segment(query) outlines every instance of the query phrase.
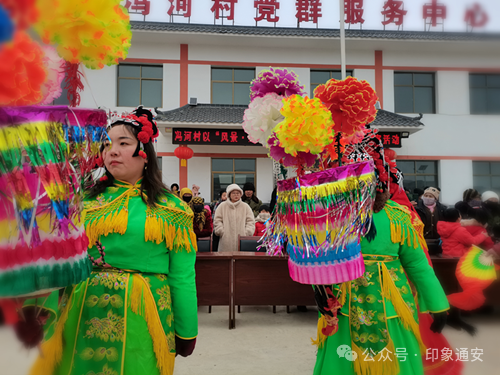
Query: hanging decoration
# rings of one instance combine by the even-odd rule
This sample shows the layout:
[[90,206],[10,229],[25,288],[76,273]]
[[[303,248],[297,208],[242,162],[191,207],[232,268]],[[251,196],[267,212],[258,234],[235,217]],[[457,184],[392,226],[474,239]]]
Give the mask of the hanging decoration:
[[69,109],[64,106],[0,107],[0,196],[0,297],[14,297],[36,295],[79,282],[89,277],[91,266],[87,259],[88,238],[85,234],[81,215],[83,206],[83,187],[87,179],[92,177],[91,170],[95,167],[100,144],[105,136],[106,114],[103,110]]
[[44,53],[40,46],[35,42],[24,32],[20,31],[15,33],[13,42],[0,45],[0,106],[20,106],[38,103],[43,99],[42,86],[48,76],[43,64]]
[[193,157],[194,153],[192,149],[185,145],[181,145],[174,150],[174,154],[177,158],[181,159],[181,166],[186,168],[187,164],[187,160]]
[[344,80],[331,79],[325,84],[317,86],[314,91],[314,96],[323,102],[326,107],[331,111],[332,119],[335,124],[334,128],[336,132],[342,132],[344,136],[348,137],[356,135],[355,139],[350,140],[360,140],[364,137],[362,133],[366,124],[371,123],[375,119],[377,111],[375,107],[378,98],[375,92],[368,82],[364,81],[360,81],[353,77],[348,77]]
[[371,220],[375,185],[374,166],[372,162],[364,162],[317,172],[278,182],[277,202],[273,218],[270,222],[261,243],[270,255],[282,255],[286,247],[289,257],[289,269],[291,278],[299,283],[325,285],[344,282],[361,277],[365,269],[360,248],[360,238],[368,231]]
[[280,96],[285,97],[293,95],[306,95],[304,86],[300,85],[297,75],[292,71],[290,71],[285,68],[271,68],[268,70],[262,70],[259,74],[257,78],[252,81],[250,89],[250,97],[252,101],[258,97],[262,97],[269,93],[275,93]]
[[14,30],[14,26],[12,21],[9,17],[9,15],[6,10],[2,7],[1,2],[0,3],[0,44],[11,40],[13,36]]
[[44,105],[51,104],[55,99],[59,98],[62,92],[62,88],[61,86],[65,73],[65,62],[57,53],[54,47],[50,46],[44,46],[43,49],[45,55],[43,61],[48,74],[47,78],[41,89],[43,97],[40,104]]

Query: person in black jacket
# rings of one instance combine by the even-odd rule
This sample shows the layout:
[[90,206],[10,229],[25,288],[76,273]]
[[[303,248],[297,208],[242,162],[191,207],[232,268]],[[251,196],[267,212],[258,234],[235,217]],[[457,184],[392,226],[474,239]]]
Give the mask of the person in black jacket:
[[437,222],[442,220],[443,214],[446,207],[439,202],[440,189],[429,186],[425,191],[421,201],[420,200],[415,208],[421,219],[424,224],[424,238],[427,240],[436,240],[440,237],[437,231]]

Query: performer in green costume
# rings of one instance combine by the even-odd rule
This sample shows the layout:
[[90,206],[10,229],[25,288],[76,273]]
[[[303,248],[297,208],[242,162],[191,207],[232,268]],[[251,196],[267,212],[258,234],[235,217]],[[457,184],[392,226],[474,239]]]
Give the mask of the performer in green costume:
[[77,285],[67,287],[57,309],[57,295],[49,297],[43,308],[52,312],[48,322],[45,340],[41,347],[43,355],[36,362],[31,373],[42,375],[132,375],[145,374],[171,375],[173,371],[176,354],[189,355],[193,351],[197,334],[197,304],[195,280],[196,237],[192,229],[193,214],[189,207],[163,185],[152,142],[158,130],[150,112],[139,107],[133,114],[115,121],[109,130],[110,140],[103,149],[103,160],[107,173],[90,192],[85,202],[85,226],[89,242],[89,254],[94,267],[89,279]]
[[334,287],[333,294],[339,294],[339,301],[342,306],[338,315],[338,331],[330,336],[325,336],[321,330],[332,323],[327,304],[319,307],[323,312],[318,323],[318,352],[314,375],[341,374],[373,375],[424,374],[421,355],[425,353],[426,349],[421,340],[418,324],[417,303],[414,299],[408,280],[407,275],[417,289],[418,301],[421,311],[429,311],[434,314],[436,331],[440,331],[444,326],[449,305],[442,288],[419,245],[417,234],[411,223],[411,218],[407,209],[391,201],[385,201],[390,196],[386,193],[378,193],[373,218],[374,231],[362,240],[361,245],[365,266],[364,277]]

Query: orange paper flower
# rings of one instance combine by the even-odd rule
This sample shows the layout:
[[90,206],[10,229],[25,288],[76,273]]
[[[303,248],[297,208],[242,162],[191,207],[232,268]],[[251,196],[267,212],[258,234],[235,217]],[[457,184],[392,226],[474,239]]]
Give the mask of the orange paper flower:
[[14,37],[13,43],[4,44],[0,48],[0,105],[18,106],[35,104],[40,102],[43,99],[42,86],[47,77],[47,73],[44,67],[44,53],[40,46],[35,42],[24,32],[17,32]]
[[314,90],[314,96],[322,101],[327,108],[331,111],[332,119],[335,124],[334,128],[335,132],[342,132],[346,136],[352,135],[360,131],[364,128],[365,124],[370,123],[375,119],[377,111],[375,107],[378,98],[372,87],[365,81],[360,81],[353,77],[348,77],[344,80],[331,79],[326,84],[320,85]]

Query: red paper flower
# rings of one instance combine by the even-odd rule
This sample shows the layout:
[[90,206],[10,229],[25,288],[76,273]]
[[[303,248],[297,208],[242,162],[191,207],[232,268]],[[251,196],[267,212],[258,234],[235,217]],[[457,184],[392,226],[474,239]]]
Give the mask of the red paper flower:
[[375,107],[378,98],[375,92],[369,84],[365,81],[358,81],[356,78],[348,77],[344,80],[339,80],[331,79],[326,84],[320,85],[314,90],[314,94],[315,98],[319,98],[332,113],[332,118],[335,124],[334,128],[335,132],[341,132],[349,136],[364,129],[365,124],[370,123],[375,119],[377,111]]
[[13,43],[5,44],[0,47],[0,105],[10,106],[16,106],[29,105],[38,103],[43,99],[42,86],[47,77],[47,73],[44,67],[44,53],[40,46],[35,42],[24,32],[17,32],[14,37]]
[[39,13],[35,5],[36,0],[0,0],[0,5],[9,12],[9,17],[14,21],[17,30],[25,30],[38,20]]

